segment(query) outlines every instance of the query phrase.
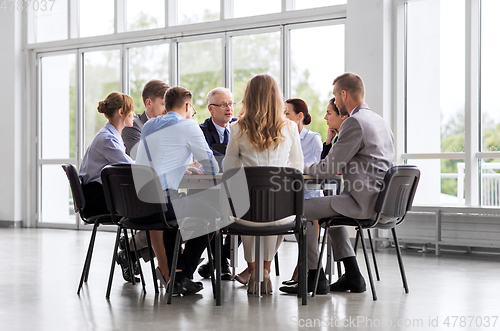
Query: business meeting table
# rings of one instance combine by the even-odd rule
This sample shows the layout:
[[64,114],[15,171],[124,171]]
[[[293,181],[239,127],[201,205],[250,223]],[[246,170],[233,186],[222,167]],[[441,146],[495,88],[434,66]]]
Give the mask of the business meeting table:
[[[222,177],[222,173],[215,175],[185,175],[179,185],[179,189],[192,189],[201,190],[213,188],[221,183]],[[328,183],[325,178],[320,178],[316,176],[307,175],[303,175],[304,181],[304,190],[327,190],[331,192],[331,194],[335,194],[336,190],[336,183]],[[329,276],[331,281],[333,276],[335,273],[335,263],[333,259],[333,252],[330,240],[327,241],[326,255],[327,261],[325,267],[325,271]],[[231,241],[230,255],[231,265],[233,268],[233,274],[235,273],[238,262],[237,254],[238,246],[235,241]],[[340,179],[342,176],[334,176],[327,179]]]
[[[222,173],[215,175],[185,175],[181,181],[179,187],[181,189],[207,189],[213,187],[221,182],[222,177]],[[304,179],[305,185],[304,189],[308,190],[312,190],[325,189],[325,185],[333,185],[331,184],[322,184],[325,180],[315,176],[307,175],[303,175]],[[328,186],[327,189],[334,189],[334,187]]]

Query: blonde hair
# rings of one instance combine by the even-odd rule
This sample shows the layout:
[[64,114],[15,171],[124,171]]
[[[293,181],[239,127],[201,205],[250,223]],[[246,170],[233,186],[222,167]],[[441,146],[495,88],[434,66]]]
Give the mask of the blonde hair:
[[239,115],[238,123],[241,128],[240,134],[246,133],[252,147],[260,151],[273,148],[276,149],[278,145],[284,138],[281,130],[285,124],[284,111],[284,104],[279,87],[275,79],[268,75],[263,74],[255,76],[247,83],[242,101],[242,108],[238,115]]
[[106,100],[99,101],[97,109],[99,113],[103,113],[108,120],[114,117],[117,111],[121,108],[123,109],[123,116],[125,117],[134,110],[133,100],[130,96],[117,92],[110,92],[105,99]]

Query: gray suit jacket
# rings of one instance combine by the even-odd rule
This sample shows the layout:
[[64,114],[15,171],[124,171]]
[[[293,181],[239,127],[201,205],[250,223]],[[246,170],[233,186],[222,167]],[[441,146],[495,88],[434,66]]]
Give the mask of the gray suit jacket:
[[139,141],[143,125],[147,122],[148,118],[144,111],[141,115],[136,115],[133,120],[133,127],[125,127],[122,131],[122,138],[124,142],[126,149],[126,154],[130,156],[134,161],[136,158],[137,148],[133,149]]
[[392,166],[394,157],[394,137],[389,127],[381,117],[370,110],[366,104],[361,104],[353,109],[349,117],[343,123],[339,131],[338,140],[332,147],[325,159],[305,166],[304,173],[326,178],[333,176],[341,170],[345,188],[341,194],[332,196],[330,200],[331,208],[341,214],[349,217],[361,219],[373,219],[376,215],[374,208],[378,194],[382,187],[386,171]]

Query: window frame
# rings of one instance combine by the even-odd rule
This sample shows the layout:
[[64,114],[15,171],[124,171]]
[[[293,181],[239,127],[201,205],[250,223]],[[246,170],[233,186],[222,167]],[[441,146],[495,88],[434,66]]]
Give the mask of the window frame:
[[[468,208],[489,207],[481,205],[481,161],[487,159],[500,158],[500,152],[481,152],[481,110],[480,97],[481,51],[480,47],[481,41],[481,0],[465,0],[465,25],[466,29],[465,38],[466,47],[465,60],[465,145],[464,152],[450,153],[407,153],[407,86],[406,82],[407,72],[407,39],[408,35],[407,24],[408,3],[416,2],[421,0],[399,0],[396,9],[396,23],[397,27],[395,52],[396,58],[395,68],[396,72],[395,84],[396,102],[394,113],[396,117],[395,133],[397,164],[404,164],[410,159],[437,159],[441,160],[452,159],[463,159],[465,163],[465,181],[464,185],[465,195],[465,206],[444,207],[439,204],[432,206],[420,206],[419,210],[433,209],[437,207],[448,208]],[[397,109],[403,109],[403,112],[398,112]]]

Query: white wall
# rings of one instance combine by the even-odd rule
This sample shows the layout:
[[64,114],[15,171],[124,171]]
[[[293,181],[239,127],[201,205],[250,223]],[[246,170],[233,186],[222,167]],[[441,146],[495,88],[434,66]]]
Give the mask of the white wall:
[[363,79],[365,86],[365,101],[373,111],[384,117],[388,124],[392,125],[392,68],[393,64],[392,43],[392,34],[395,28],[395,21],[393,17],[395,1],[389,0],[347,0],[347,21],[345,30],[346,52],[345,59],[346,71],[356,73]]
[[22,47],[22,12],[16,10],[10,11],[0,10],[0,44],[2,49],[0,53],[0,115],[2,119],[0,135],[0,221],[19,221],[23,220],[22,206],[24,169],[23,164],[23,134],[22,119],[29,116],[35,116],[35,112],[23,109],[24,99],[28,98],[27,94],[23,92],[24,66]]

